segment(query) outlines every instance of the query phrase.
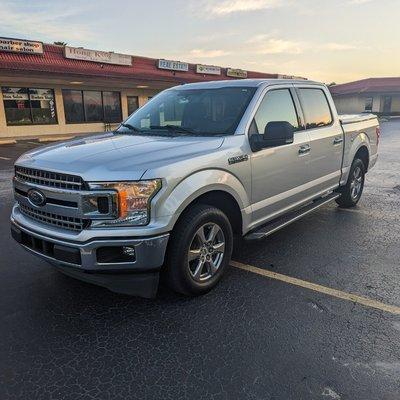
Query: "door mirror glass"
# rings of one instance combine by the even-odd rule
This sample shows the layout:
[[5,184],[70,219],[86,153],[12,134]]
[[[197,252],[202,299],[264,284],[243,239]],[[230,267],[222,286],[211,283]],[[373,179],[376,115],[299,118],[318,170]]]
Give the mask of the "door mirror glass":
[[285,121],[272,121],[268,122],[265,128],[263,136],[263,141],[265,142],[265,146],[276,146],[288,144],[293,143],[294,137],[294,128],[289,122]]

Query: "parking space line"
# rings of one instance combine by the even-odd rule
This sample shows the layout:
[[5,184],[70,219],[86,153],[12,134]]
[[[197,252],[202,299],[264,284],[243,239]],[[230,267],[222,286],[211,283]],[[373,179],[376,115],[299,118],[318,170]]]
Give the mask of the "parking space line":
[[253,273],[266,277],[311,290],[329,295],[330,296],[349,301],[360,304],[367,307],[373,308],[393,314],[400,315],[400,307],[389,305],[372,299],[338,290],[292,277],[250,265],[234,261],[229,264],[236,268]]

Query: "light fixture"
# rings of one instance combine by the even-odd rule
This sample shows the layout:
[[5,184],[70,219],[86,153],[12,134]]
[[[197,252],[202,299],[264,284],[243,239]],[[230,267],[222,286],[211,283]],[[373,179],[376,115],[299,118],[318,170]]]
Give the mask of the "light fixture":
[[71,84],[78,85],[85,83],[82,81],[70,81],[69,83]]
[[142,89],[149,88],[149,86],[145,85],[138,85],[137,88]]

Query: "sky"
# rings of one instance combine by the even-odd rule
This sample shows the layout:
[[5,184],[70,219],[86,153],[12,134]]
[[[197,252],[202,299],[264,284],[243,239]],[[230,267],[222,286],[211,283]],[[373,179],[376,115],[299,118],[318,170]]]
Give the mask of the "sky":
[[43,41],[49,43],[62,40],[72,46],[144,56],[215,65],[257,71],[301,76],[327,83],[340,83],[371,77],[400,76],[400,0],[185,0],[85,0],[50,0],[0,0],[0,36]]

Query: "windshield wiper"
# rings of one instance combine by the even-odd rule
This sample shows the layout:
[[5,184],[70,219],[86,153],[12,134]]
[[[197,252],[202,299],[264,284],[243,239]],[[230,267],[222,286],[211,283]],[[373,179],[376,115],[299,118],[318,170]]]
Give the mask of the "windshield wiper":
[[121,123],[120,126],[124,127],[132,131],[137,132],[141,132],[141,130],[128,123]]
[[150,128],[152,130],[167,130],[172,133],[182,134],[190,136],[208,136],[206,135],[195,131],[189,128],[187,128],[175,125],[168,124],[163,126],[157,125],[151,125]]

